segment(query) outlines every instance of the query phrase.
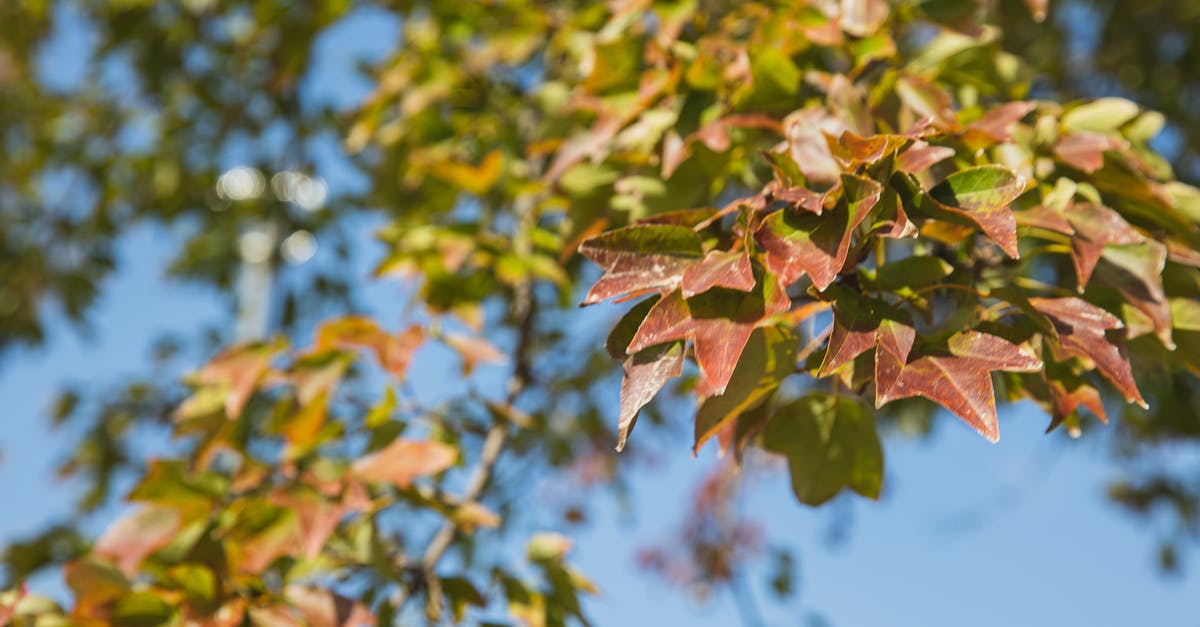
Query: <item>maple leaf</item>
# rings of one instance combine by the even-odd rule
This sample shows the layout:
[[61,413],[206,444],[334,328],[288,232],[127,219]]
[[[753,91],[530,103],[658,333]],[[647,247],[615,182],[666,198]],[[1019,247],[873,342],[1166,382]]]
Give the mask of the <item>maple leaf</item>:
[[789,285],[807,273],[818,290],[824,290],[832,283],[845,264],[853,231],[880,199],[882,188],[877,182],[860,176],[843,174],[840,180],[841,196],[836,206],[820,215],[802,214],[786,210],[776,212],[765,218],[755,233],[755,240],[765,252],[765,264],[768,270],[779,276],[784,285]]
[[671,289],[677,285],[687,267],[699,260],[703,253],[700,238],[693,229],[682,226],[651,224],[626,227],[605,233],[584,241],[578,249],[581,254],[602,267],[605,273],[591,288],[583,301],[584,305],[596,303],[614,296],[650,289]]
[[1136,386],[1121,336],[1110,332],[1123,328],[1123,324],[1117,317],[1094,305],[1076,297],[1060,298],[1029,298],[1032,307],[1049,318],[1056,332],[1056,337],[1052,338],[1051,346],[1059,360],[1076,357],[1090,361],[1111,382],[1121,391],[1127,402],[1135,402],[1146,408],[1145,402]]
[[1006,167],[997,165],[984,165],[957,171],[928,191],[927,197],[939,208],[974,223],[1011,258],[1018,258],[1015,217],[1009,206],[1025,189],[1025,179]]
[[880,406],[890,401],[915,396],[922,396],[945,407],[994,443],[998,439],[998,425],[991,372],[995,370],[1022,371],[1035,371],[1043,366],[1042,362],[1026,350],[998,337],[975,331],[964,331],[951,337],[943,350],[931,352],[904,365],[892,385],[877,401]]
[[[1016,101],[1002,104],[990,110],[978,119],[967,125],[964,140],[974,148],[986,147],[997,142],[1005,142],[1011,140],[1011,127],[1036,108],[1035,103],[1024,101]],[[980,141],[974,136],[981,136],[991,141]]]
[[880,399],[891,387],[904,366],[915,339],[915,330],[907,321],[903,313],[888,306],[884,303],[866,298],[849,290],[839,290],[835,295],[838,299],[833,306],[834,317],[825,355],[818,372],[821,377],[827,376],[872,348],[876,349],[874,363],[877,406]]
[[1047,433],[1053,430],[1077,412],[1080,406],[1087,408],[1103,423],[1107,423],[1107,416],[1100,393],[1097,389],[1078,376],[1050,376],[1048,372],[1044,379],[1049,397],[1049,404],[1052,417],[1051,422],[1047,428]]
[[1067,221],[1073,234],[1071,240],[1071,255],[1076,272],[1078,289],[1081,293],[1089,281],[1106,246],[1111,244],[1120,245],[1136,244],[1145,241],[1145,237],[1139,233],[1115,211],[1105,206],[1088,203],[1078,203],[1067,209],[1065,213]]
[[762,277],[754,291],[749,293],[723,288],[714,288],[690,298],[684,298],[681,290],[677,289],[663,297],[650,309],[627,348],[627,352],[632,354],[654,345],[677,340],[690,340],[701,375],[701,385],[698,391],[703,396],[723,394],[752,331],[769,317],[786,312],[790,306],[790,299],[774,277]]
[[357,476],[369,482],[382,483],[389,483],[402,488],[407,487],[415,478],[438,473],[452,466],[458,457],[458,451],[451,445],[435,441],[417,441],[398,438],[386,447],[374,453],[361,458],[354,463],[352,469]]
[[723,287],[748,292],[754,288],[755,281],[748,251],[737,252],[710,251],[703,260],[687,267],[681,278],[681,288],[686,299],[714,287]]
[[705,399],[697,409],[693,453],[697,452],[707,440],[730,425],[744,413],[752,410],[765,403],[786,377],[795,371],[798,338],[781,326],[754,329],[724,393]]
[[636,422],[640,409],[648,403],[666,383],[670,379],[681,375],[684,362],[684,347],[682,342],[677,342],[659,344],[639,351],[627,357],[622,366],[623,374],[620,396],[620,413],[618,425],[618,438],[616,450],[621,451],[624,447],[628,437]]

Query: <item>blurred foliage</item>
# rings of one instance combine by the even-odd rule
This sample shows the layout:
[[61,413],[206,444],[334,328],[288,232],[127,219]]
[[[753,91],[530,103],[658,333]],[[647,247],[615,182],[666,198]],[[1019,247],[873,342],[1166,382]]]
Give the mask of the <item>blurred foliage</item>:
[[[616,371],[601,350],[608,326],[582,323],[576,304],[626,292],[612,276],[629,253],[657,254],[666,268],[683,256],[749,250],[755,213],[783,205],[829,216],[863,208],[872,218],[841,229],[829,260],[805,270],[818,290],[883,286],[951,331],[990,321],[989,332],[1021,344],[1050,324],[1010,293],[1007,320],[962,288],[1023,277],[1055,289],[1023,288],[1076,301],[1074,273],[1088,254],[1109,251],[1096,276],[1124,276],[1103,264],[1143,265],[1166,246],[1159,268],[1136,276],[1169,297],[1167,323],[1139,290],[1089,289],[1082,297],[1123,320],[1137,384],[1069,354],[1047,382],[1146,398],[1150,411],[1128,408],[1117,424],[1116,449],[1128,477],[1112,489],[1114,501],[1148,515],[1170,507],[1171,542],[1196,536],[1197,468],[1155,460],[1155,450],[1193,445],[1197,436],[1196,193],[1197,159],[1193,2],[1090,3],[1046,2],[707,2],[357,2],[66,0],[0,5],[0,349],[43,341],[57,311],[84,325],[130,229],[153,224],[179,243],[169,276],[212,288],[235,311],[248,306],[237,277],[264,268],[277,299],[266,336],[235,343],[233,328],[165,342],[151,374],[108,390],[73,388],[55,406],[53,419],[80,436],[61,469],[82,483],[78,509],[88,514],[124,496],[133,505],[92,544],[71,520],[5,549],[0,621],[93,624],[355,624],[409,620],[486,623],[505,617],[535,626],[583,621],[580,597],[596,587],[572,566],[564,530],[587,519],[588,495],[633,481],[656,433],[644,429],[617,464]],[[839,394],[865,389],[874,372],[857,354],[835,364],[823,335],[803,332],[802,320],[836,321],[838,300],[768,286],[787,265],[730,254],[686,278],[689,299],[757,286],[734,314],[724,298],[708,298],[707,310],[756,347],[747,366],[725,358],[684,367],[683,339],[702,360],[697,327],[659,329],[644,347],[680,345],[624,367],[644,388],[624,390],[621,442],[636,418],[657,424],[693,391],[705,398],[694,444],[713,437],[736,452],[699,488],[678,539],[642,554],[647,567],[702,593],[744,585],[743,568],[767,546],[735,507],[741,452],[757,441],[797,462],[820,456],[825,466],[791,475],[797,496],[816,504],[845,487],[876,496],[883,467],[869,413],[855,401],[812,390],[790,410],[804,425],[767,421],[764,398],[797,399],[783,380],[790,359]],[[361,13],[397,17],[401,30],[392,53],[365,69],[374,89],[352,112],[312,96],[321,35]],[[377,275],[412,286],[412,303],[396,321],[359,316],[362,279],[350,269],[364,215],[384,221]],[[1110,204],[1130,241],[1071,253],[1061,217]],[[1074,434],[1089,429],[1078,409],[1098,406],[1081,392],[1065,410],[1032,374],[999,375],[1001,403],[1032,393]],[[457,389],[446,401],[423,406],[405,375],[435,350],[455,355]],[[850,244],[910,235],[922,227],[915,254],[944,263],[873,263],[843,275]],[[909,398],[888,404],[876,415],[885,430],[927,433],[934,404]],[[289,267],[278,241],[300,230],[315,234],[334,262]],[[74,599],[62,608],[18,584],[59,565]],[[609,351],[621,358],[653,304],[647,302],[619,324]],[[228,345],[182,383],[161,374],[194,351],[211,352]],[[794,593],[793,556],[776,551],[771,585],[782,598]],[[311,186],[335,169],[357,180],[301,200],[289,179]],[[545,477],[570,485],[554,503],[529,496]],[[585,296],[597,273],[576,251],[580,243],[611,275]],[[593,237],[605,230],[640,224],[655,237]],[[1020,214],[1011,234],[971,215]],[[991,391],[991,369],[1028,367],[1011,355],[972,380]],[[140,443],[170,434],[171,449],[148,455]],[[1011,250],[1020,234],[1022,262],[1009,261],[989,240]],[[663,402],[642,407],[679,368]],[[850,268],[878,251],[859,246]],[[1120,246],[1144,246],[1144,254],[1120,257]],[[1162,563],[1174,566],[1179,552],[1168,544]]]

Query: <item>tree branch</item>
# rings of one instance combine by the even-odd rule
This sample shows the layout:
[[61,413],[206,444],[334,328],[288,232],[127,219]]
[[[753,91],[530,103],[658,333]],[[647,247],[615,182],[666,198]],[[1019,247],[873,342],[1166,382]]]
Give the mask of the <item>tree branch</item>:
[[[514,286],[512,311],[516,322],[518,336],[513,355],[514,369],[507,386],[506,405],[512,405],[532,381],[532,370],[529,359],[533,339],[536,303],[529,280]],[[478,463],[469,478],[461,501],[464,505],[480,499],[494,473],[496,465],[506,446],[513,426],[508,419],[498,417],[485,435]],[[448,519],[432,538],[416,568],[425,586],[431,590],[438,589],[435,572],[437,564],[451,545],[457,533],[457,525]],[[528,254],[533,251],[529,235],[535,218],[533,214],[534,198],[525,197],[518,200],[515,208],[520,218],[513,240],[514,251],[518,254]],[[398,614],[417,587],[411,583],[401,587],[394,599],[395,609]],[[427,610],[430,619],[436,620],[440,612],[440,603],[431,603]]]

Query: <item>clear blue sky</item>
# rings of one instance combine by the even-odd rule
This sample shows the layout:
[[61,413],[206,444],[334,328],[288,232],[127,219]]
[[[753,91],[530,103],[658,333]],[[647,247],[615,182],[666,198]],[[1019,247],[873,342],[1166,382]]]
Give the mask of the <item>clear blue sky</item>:
[[[837,505],[848,517],[796,505],[782,475],[763,481],[753,489],[745,511],[765,523],[770,542],[793,545],[799,554],[799,597],[785,607],[770,602],[764,569],[756,568],[750,579],[767,625],[808,625],[816,614],[836,626],[884,626],[1197,625],[1200,620],[1200,574],[1162,578],[1154,568],[1154,532],[1106,503],[1104,487],[1118,472],[1104,455],[1105,430],[1093,431],[1080,442],[1042,434],[1046,419],[1030,407],[1018,406],[1002,414],[1002,440],[994,446],[944,415],[934,437],[919,442],[894,438],[885,442],[888,475],[882,502],[851,498]],[[93,314],[93,332],[87,338],[56,321],[45,349],[16,351],[0,363],[0,399],[5,409],[5,429],[0,430],[0,545],[69,514],[69,488],[53,479],[53,466],[64,452],[62,435],[48,432],[44,415],[55,390],[65,379],[99,385],[145,370],[150,340],[169,328],[183,332],[222,320],[222,311],[210,294],[166,281],[158,274],[171,252],[170,233],[141,227],[120,245],[122,271],[108,284]],[[687,509],[690,491],[712,462],[710,450],[693,460],[683,440],[661,454],[668,462],[664,469],[639,475],[634,494],[636,516],[632,519],[609,498],[590,511],[591,525],[576,537],[575,561],[603,590],[587,607],[596,625],[738,625],[737,615],[727,594],[702,605],[635,567],[636,548],[668,538]],[[367,86],[348,77],[349,63],[360,54],[378,58],[395,38],[396,23],[376,16],[359,16],[324,36],[322,63],[306,90],[339,103],[353,103]],[[372,287],[370,303],[377,312],[394,311],[399,297],[394,284]],[[325,173],[333,185],[350,183],[331,157]],[[845,540],[832,546],[826,541],[833,526],[849,521]],[[69,47],[49,50],[65,62],[50,65],[69,75]]]

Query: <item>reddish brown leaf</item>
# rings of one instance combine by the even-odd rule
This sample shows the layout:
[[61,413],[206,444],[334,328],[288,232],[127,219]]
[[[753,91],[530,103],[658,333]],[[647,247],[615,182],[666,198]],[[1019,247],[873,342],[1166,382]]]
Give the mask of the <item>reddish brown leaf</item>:
[[1036,108],[1035,103],[1023,101],[1004,103],[990,110],[977,120],[967,126],[967,131],[981,134],[996,142],[1005,142],[1011,140],[1011,129],[1014,124],[1019,121]]
[[834,319],[827,346],[825,357],[818,371],[821,377],[827,376],[872,348],[876,349],[874,360],[876,395],[877,401],[890,389],[905,363],[915,339],[915,331],[911,325],[898,320],[904,316],[901,312],[893,311],[883,303],[868,299],[846,290],[838,295],[838,299],[834,306]]
[[690,152],[684,141],[674,129],[670,129],[666,133],[663,140],[662,156],[661,161],[661,175],[664,180],[669,179],[678,168],[688,157]]
[[672,289],[678,284],[686,268],[700,259],[702,252],[699,236],[690,228],[671,225],[639,225],[614,230],[584,241],[579,248],[580,253],[603,268],[606,272],[591,289],[582,304],[592,304],[614,296],[650,289]]
[[752,330],[769,317],[787,312],[791,301],[777,281],[768,278],[761,281],[754,292],[747,293],[716,287],[687,300],[678,289],[665,296],[653,306],[638,329],[627,351],[632,354],[654,345],[677,340],[691,340],[701,375],[700,393],[704,395],[723,394]]
[[181,516],[177,509],[159,505],[148,504],[114,522],[98,540],[93,550],[95,554],[111,559],[126,576],[132,577],[136,574],[141,563],[145,558],[170,542],[180,528]]
[[1081,203],[1069,208],[1066,215],[1068,221],[1074,232],[1071,242],[1072,258],[1076,270],[1078,290],[1082,292],[1089,280],[1106,246],[1113,244],[1123,245],[1141,243],[1146,239],[1123,219],[1118,213],[1107,207],[1089,203]]
[[879,405],[895,400],[915,396],[922,396],[945,407],[994,443],[998,439],[998,425],[991,372],[995,370],[1034,371],[1042,368],[1042,362],[1026,350],[998,337],[974,331],[965,331],[951,337],[943,350],[926,354],[905,365],[888,390],[878,400]]
[[900,135],[880,134],[864,137],[847,130],[837,137],[826,135],[826,139],[832,155],[844,167],[848,169],[861,164],[873,164],[899,149],[911,140],[907,137]]
[[1103,309],[1076,297],[1061,298],[1030,298],[1029,302],[1035,309],[1048,317],[1053,325],[1057,336],[1051,343],[1057,359],[1062,360],[1075,356],[1089,361],[1111,382],[1121,391],[1127,401],[1145,406],[1145,402],[1138,390],[1124,349],[1123,336],[1111,332],[1124,327],[1119,319]]
[[755,282],[748,252],[744,251],[738,252],[710,251],[703,260],[688,267],[682,275],[681,286],[684,298],[689,298],[714,287],[724,287],[748,292],[754,288]]
[[373,320],[365,316],[347,316],[324,324],[318,329],[315,345],[317,350],[332,348],[347,349],[364,348],[372,351],[382,367],[398,378],[404,377],[413,355],[424,339],[425,333],[422,327],[414,325],[399,334],[393,335],[384,330]]
[[630,433],[636,422],[640,409],[648,403],[669,380],[681,374],[684,362],[684,347],[682,342],[678,342],[660,344],[643,349],[628,357],[623,364],[623,378],[620,396],[620,412],[616,450],[621,451],[624,447]]
[[1127,145],[1122,141],[1104,134],[1086,131],[1075,131],[1061,135],[1054,148],[1054,154],[1064,163],[1074,168],[1089,174],[1093,173],[1104,166],[1104,151],[1123,149]]
[[883,405],[882,399],[888,393],[903,369],[916,337],[915,329],[911,326],[894,320],[884,320],[875,333],[875,368],[876,408]]
[[926,170],[935,164],[955,155],[954,149],[948,147],[931,145],[923,141],[918,140],[898,155],[895,165],[895,169],[914,174],[918,174]]
[[832,283],[845,264],[853,231],[880,199],[882,187],[873,180],[853,175],[843,175],[840,181],[841,196],[835,208],[821,215],[799,214],[788,211],[780,211],[769,215],[755,232],[756,243],[765,251],[765,264],[772,273],[777,274],[784,285],[789,285],[807,273],[818,290],[824,290]]
[[1068,387],[1068,383],[1061,380],[1047,377],[1046,382],[1050,397],[1050,402],[1052,417],[1051,423],[1047,428],[1047,432],[1051,431],[1076,412],[1081,405],[1089,410],[1099,418],[1102,422],[1107,423],[1107,417],[1099,391],[1081,380],[1071,381],[1072,387]]
[[970,168],[953,173],[928,192],[928,197],[941,208],[975,223],[989,237],[1011,258],[1017,258],[1016,220],[1009,206],[1026,188],[1024,178],[1005,167],[996,165],[984,165]]
[[284,347],[282,343],[267,343],[244,344],[229,348],[209,362],[195,377],[198,382],[209,385],[228,385],[228,391],[225,398],[225,409],[227,417],[234,419],[238,418],[252,394],[270,368],[270,362]]
[[457,459],[458,453],[454,446],[435,441],[415,441],[398,438],[382,450],[366,456],[356,461],[353,466],[354,474],[367,481],[377,483],[390,483],[402,488],[410,485],[413,480],[419,477],[438,473],[452,466]]
[[1029,209],[1014,212],[1017,224],[1021,226],[1040,228],[1068,235],[1074,235],[1075,231],[1068,220],[1064,212],[1056,208],[1046,205],[1037,205]]

